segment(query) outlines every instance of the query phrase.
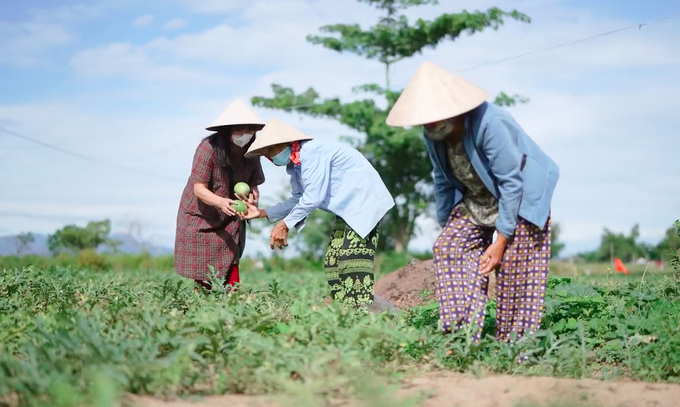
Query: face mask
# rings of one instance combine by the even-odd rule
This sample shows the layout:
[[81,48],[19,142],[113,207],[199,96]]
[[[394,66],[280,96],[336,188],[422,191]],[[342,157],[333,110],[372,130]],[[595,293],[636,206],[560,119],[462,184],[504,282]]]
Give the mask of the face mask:
[[427,136],[432,139],[437,141],[441,141],[447,138],[454,130],[454,126],[452,122],[448,120],[446,120],[439,123],[434,127],[426,131]]
[[278,166],[285,166],[289,164],[291,160],[290,158],[291,152],[291,148],[292,147],[288,146],[278,154],[271,158],[272,163]]
[[239,136],[232,136],[232,142],[239,147],[242,147],[246,145],[252,138],[254,134],[252,133],[244,133],[243,135]]

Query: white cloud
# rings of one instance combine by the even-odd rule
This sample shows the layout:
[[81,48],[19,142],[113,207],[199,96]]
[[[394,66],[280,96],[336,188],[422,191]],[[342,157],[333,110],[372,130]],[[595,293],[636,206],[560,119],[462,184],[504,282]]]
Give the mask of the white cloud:
[[[33,171],[13,180],[0,181],[0,190],[14,191],[6,202],[17,207],[48,195],[52,213],[86,213],[92,216],[126,216],[132,213],[152,217],[164,244],[172,244],[177,203],[191,164],[191,157],[204,128],[236,96],[248,101],[252,95],[270,95],[270,83],[278,83],[302,91],[312,86],[324,96],[351,97],[351,86],[385,80],[381,64],[308,44],[304,38],[325,24],[358,21],[364,26],[375,22],[377,14],[368,6],[354,2],[316,1],[194,2],[175,0],[197,12],[230,13],[227,20],[180,35],[164,36],[142,44],[122,43],[102,44],[74,55],[70,64],[77,74],[93,79],[130,79],[134,84],[66,104],[33,104],[0,107],[0,121],[9,119],[23,131],[97,157],[177,178],[177,183],[139,177],[70,159],[55,162],[57,154],[35,148],[32,154],[6,161],[7,169],[20,165]],[[524,128],[560,165],[561,177],[554,201],[553,220],[562,224],[569,251],[596,243],[604,226],[623,232],[639,221],[644,238],[654,239],[677,217],[678,188],[671,188],[680,165],[672,154],[680,149],[674,130],[680,126],[674,102],[680,86],[675,80],[680,63],[675,49],[680,37],[671,27],[660,25],[622,32],[588,42],[463,72],[464,76],[488,89],[492,95],[502,90],[530,97],[530,104],[510,110]],[[452,71],[565,42],[633,23],[593,17],[586,11],[574,9],[559,1],[489,1],[456,3],[458,8],[481,9],[492,6],[525,10],[534,20],[532,24],[507,23],[499,30],[461,37],[392,67],[393,88],[405,85],[422,60],[430,60]],[[259,110],[264,118],[278,117],[320,138],[334,138],[339,134],[355,134],[345,127],[328,120],[306,118],[277,111]],[[286,181],[283,171],[264,161],[267,180],[262,194],[273,196]],[[420,224],[424,234],[411,246],[428,249],[438,230],[431,220]],[[450,5],[417,8],[410,20],[452,10]],[[0,151],[27,148],[23,143],[2,141]],[[60,185],[57,178],[73,173],[73,187]],[[40,179],[40,188],[22,190],[21,186]],[[128,103],[141,106],[139,113],[125,107]],[[124,104],[111,107],[112,95]],[[90,185],[86,193],[77,185]]]
[[141,16],[134,21],[133,24],[134,26],[139,28],[146,27],[150,26],[153,22],[154,20],[154,16],[152,15],[146,14],[148,15]]
[[77,73],[85,76],[102,77],[115,77],[119,76],[136,81],[185,83],[191,86],[199,84],[223,85],[229,83],[231,79],[224,75],[207,73],[201,70],[175,63],[157,63],[145,52],[129,43],[115,43],[104,47],[89,49],[76,54],[71,60],[71,66]]
[[11,23],[0,21],[0,64],[4,64],[24,67],[36,64],[43,53],[52,47],[69,42],[73,37],[62,28],[53,24],[45,24],[33,22],[19,23]]
[[206,13],[210,14],[215,13],[221,13],[232,12],[244,8],[247,3],[242,0],[204,0],[200,1],[188,0],[174,0],[178,3],[184,6],[190,11],[198,13]]
[[186,26],[186,21],[182,19],[177,18],[167,22],[164,26],[163,29],[168,30],[173,30],[180,29]]
[[44,61],[46,54],[55,47],[72,42],[77,37],[73,32],[72,25],[101,17],[129,3],[132,0],[102,0],[104,1],[62,5],[57,7],[41,8],[30,8],[26,10],[31,19],[19,22],[0,21],[0,65],[5,65],[21,67],[33,67]]
[[31,15],[34,20],[42,22],[53,22],[58,21],[64,23],[80,22],[95,19],[134,3],[132,0],[102,0],[100,1],[92,1],[70,4],[66,4],[54,7],[29,8],[27,12]]

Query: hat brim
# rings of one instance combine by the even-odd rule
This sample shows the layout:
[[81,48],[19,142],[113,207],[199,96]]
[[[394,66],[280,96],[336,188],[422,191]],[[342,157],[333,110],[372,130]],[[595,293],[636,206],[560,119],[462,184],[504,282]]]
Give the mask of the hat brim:
[[240,123],[228,124],[214,125],[206,127],[207,132],[208,131],[217,131],[222,130],[233,127],[240,126],[248,126],[259,127],[258,131],[262,129],[265,125],[265,123],[252,123],[246,122],[248,123]]
[[425,125],[465,114],[481,106],[488,97],[488,92],[464,78],[449,72],[428,61],[422,63],[420,67],[390,110],[385,122],[390,127],[409,127]]
[[259,157],[263,156],[265,151],[269,148],[276,145],[285,144],[290,144],[294,142],[306,141],[314,139],[310,136],[306,136],[306,137],[295,140],[283,141],[266,145],[261,146],[251,151],[247,151],[244,155],[245,157],[250,158]]

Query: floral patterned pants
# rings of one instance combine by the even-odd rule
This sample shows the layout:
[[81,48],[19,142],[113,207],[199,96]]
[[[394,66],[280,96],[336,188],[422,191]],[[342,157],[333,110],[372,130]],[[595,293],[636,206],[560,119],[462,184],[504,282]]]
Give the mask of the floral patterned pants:
[[331,289],[331,295],[333,299],[342,302],[347,305],[359,305],[372,303],[374,295],[374,262],[375,252],[379,236],[379,224],[364,238],[360,237],[353,229],[349,227],[343,219],[337,217],[332,228],[328,248],[324,260],[324,267],[326,271],[326,276]]

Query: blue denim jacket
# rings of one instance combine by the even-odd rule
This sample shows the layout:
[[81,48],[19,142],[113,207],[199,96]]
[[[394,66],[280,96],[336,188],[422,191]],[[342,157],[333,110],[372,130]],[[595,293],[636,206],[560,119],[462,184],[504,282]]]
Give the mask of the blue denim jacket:
[[303,229],[306,218],[317,208],[340,216],[360,237],[365,238],[384,216],[396,203],[378,173],[361,153],[345,143],[314,140],[302,142],[300,152],[300,165],[289,164],[286,169],[289,176],[293,195],[284,201],[266,209],[269,220],[273,222],[283,219],[289,229],[296,227],[299,231]]
[[[508,112],[497,106],[486,102],[468,114],[465,124],[464,146],[471,162],[484,184],[499,202],[499,217],[496,223],[496,229],[508,239],[513,236],[519,216],[542,229],[546,224],[550,211],[552,198],[559,176],[559,167],[524,131]],[[433,172],[437,220],[440,226],[444,227],[453,208],[462,200],[465,188],[460,181],[453,176],[447,156],[445,142],[433,140],[425,136],[426,147],[433,165]]]

